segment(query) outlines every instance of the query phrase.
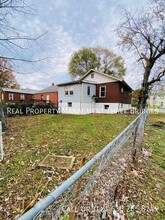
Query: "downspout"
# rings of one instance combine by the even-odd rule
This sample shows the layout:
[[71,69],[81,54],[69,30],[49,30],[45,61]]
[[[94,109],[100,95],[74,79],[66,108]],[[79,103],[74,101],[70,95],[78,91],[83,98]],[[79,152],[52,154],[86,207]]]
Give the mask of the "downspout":
[[82,90],[83,86],[82,88],[82,82],[80,82],[81,84],[80,97],[80,114],[82,114],[82,102],[83,92],[83,88]]

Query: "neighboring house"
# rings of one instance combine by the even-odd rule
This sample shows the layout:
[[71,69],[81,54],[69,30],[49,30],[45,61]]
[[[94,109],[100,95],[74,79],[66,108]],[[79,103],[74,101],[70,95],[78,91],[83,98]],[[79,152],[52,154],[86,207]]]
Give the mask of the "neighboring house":
[[52,85],[46,88],[35,93],[35,99],[41,102],[44,102],[49,103],[57,107],[58,105],[58,87],[52,83]]
[[159,108],[164,107],[165,107],[165,92],[163,93],[157,93],[150,95],[149,99],[148,100],[148,105],[151,107],[161,107]]
[[131,108],[131,98],[132,90],[128,84],[124,81],[112,76],[93,70],[89,70],[84,76],[82,76],[79,80],[61,84],[58,85],[59,89],[58,91],[59,101],[59,106],[61,113],[78,114],[103,113],[114,113]]
[[34,94],[35,94],[37,90],[25,89],[15,89],[5,88],[1,88],[0,93],[0,101],[6,103],[17,103],[27,101],[34,99]]

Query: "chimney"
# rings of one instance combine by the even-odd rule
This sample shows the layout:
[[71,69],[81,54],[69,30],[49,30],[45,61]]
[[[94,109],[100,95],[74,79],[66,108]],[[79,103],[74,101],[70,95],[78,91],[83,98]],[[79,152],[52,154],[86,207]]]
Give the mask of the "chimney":
[[52,83],[52,86],[54,86],[54,83]]

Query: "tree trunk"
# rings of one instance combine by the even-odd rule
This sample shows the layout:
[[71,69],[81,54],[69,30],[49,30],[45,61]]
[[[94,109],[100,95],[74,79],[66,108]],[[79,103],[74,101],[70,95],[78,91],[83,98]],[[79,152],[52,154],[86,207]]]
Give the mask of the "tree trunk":
[[151,71],[150,65],[147,65],[145,69],[143,81],[141,90],[140,91],[138,100],[138,104],[137,108],[140,110],[142,110],[147,107],[147,101],[149,93],[149,88],[148,81]]

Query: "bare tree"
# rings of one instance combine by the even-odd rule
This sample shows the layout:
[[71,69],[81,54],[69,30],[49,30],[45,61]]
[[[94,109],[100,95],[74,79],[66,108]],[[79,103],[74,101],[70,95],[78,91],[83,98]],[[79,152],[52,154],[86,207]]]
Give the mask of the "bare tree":
[[156,82],[161,81],[165,73],[165,62],[164,58],[165,54],[165,13],[164,0],[155,0],[151,5],[148,10],[138,15],[137,14],[133,15],[124,9],[124,20],[117,29],[118,34],[120,39],[118,44],[129,50],[133,49],[136,54],[138,62],[141,63],[144,71],[143,74],[143,80],[139,95],[138,106],[141,109],[146,107],[148,97],[151,86]]
[[33,37],[29,36],[21,31],[18,27],[13,27],[15,26],[11,25],[11,20],[17,17],[19,13],[24,13],[24,17],[27,13],[28,15],[30,14],[34,15],[34,11],[33,7],[26,4],[26,1],[22,0],[0,0],[0,49],[1,53],[0,54],[0,58],[7,59],[11,62],[13,66],[16,66],[16,62],[18,63],[19,61],[23,62],[34,63],[32,62],[37,62],[41,59],[34,60],[30,55],[26,55],[29,54],[29,47],[28,42],[33,42],[37,45],[37,41],[43,34],[41,36]]

